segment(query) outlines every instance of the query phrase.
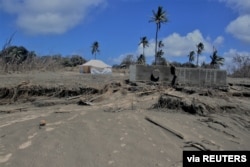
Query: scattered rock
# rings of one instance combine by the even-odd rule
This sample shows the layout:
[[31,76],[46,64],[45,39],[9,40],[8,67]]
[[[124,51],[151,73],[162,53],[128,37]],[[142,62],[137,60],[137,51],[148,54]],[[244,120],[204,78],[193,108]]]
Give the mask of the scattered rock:
[[92,104],[93,103],[82,101],[83,100],[79,100],[77,103],[78,105],[91,106]]
[[246,97],[250,97],[250,92],[242,92],[243,96]]
[[40,128],[41,126],[45,126],[46,125],[46,121],[45,120],[41,120],[39,124]]

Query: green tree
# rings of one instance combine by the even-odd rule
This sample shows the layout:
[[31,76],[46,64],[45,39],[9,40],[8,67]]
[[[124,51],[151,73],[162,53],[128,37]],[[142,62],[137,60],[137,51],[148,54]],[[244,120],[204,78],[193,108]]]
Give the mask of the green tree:
[[198,68],[199,61],[199,57],[202,52],[204,49],[204,45],[201,41],[197,46],[197,66]]
[[189,55],[188,56],[190,65],[194,60],[195,56],[195,51],[190,51]]
[[153,9],[152,13],[153,11],[153,15],[150,21],[151,22],[157,23],[156,24],[156,28],[155,43],[155,65],[156,63],[156,59],[158,51],[158,33],[161,27],[161,24],[164,23],[168,22],[168,19],[166,15],[166,11],[164,11],[162,6],[159,6],[157,11],[156,13]]
[[149,43],[146,36],[142,37],[141,38],[140,40],[141,40],[139,44],[140,45],[142,45],[143,49],[143,55],[145,58],[145,51],[144,53],[145,48],[149,46]]
[[92,48],[91,52],[93,56],[94,54],[95,58],[96,59],[96,54],[100,52],[99,48],[99,44],[98,41],[96,41],[92,44],[91,48]]
[[216,49],[214,49],[213,54],[210,56],[211,60],[210,65],[212,65],[214,69],[215,68],[219,68],[221,64],[222,66],[224,63],[224,58],[218,55],[218,53]]

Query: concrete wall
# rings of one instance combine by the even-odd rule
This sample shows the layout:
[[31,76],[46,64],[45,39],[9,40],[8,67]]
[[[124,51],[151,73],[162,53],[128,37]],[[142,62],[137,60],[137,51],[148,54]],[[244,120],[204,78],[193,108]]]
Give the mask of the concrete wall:
[[[212,69],[192,68],[176,68],[176,72],[177,78],[176,82],[180,84],[190,85],[205,86],[226,86],[227,84],[227,80],[226,82],[227,76],[226,71],[222,70]],[[152,72],[157,68],[160,72],[159,78],[159,82],[165,82],[170,84],[172,80],[173,77],[170,72],[170,67],[164,66],[153,66],[135,65],[131,65],[130,68],[130,73],[129,77],[130,81],[150,81]]]

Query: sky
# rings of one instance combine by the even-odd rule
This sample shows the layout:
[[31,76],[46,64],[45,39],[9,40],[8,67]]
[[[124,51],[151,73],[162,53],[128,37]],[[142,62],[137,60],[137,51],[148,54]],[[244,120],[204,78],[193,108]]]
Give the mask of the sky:
[[169,62],[177,61],[183,63],[188,61],[188,57],[189,51],[196,50],[196,45],[201,42],[205,45],[205,49],[200,57],[200,62],[210,62],[209,56],[211,55],[214,47],[218,50],[218,54],[226,59],[224,68],[230,68],[232,64],[232,57],[236,55],[246,56],[250,56],[250,0],[0,0],[0,47],[3,46],[13,33],[15,33],[12,43],[14,45],[23,46],[30,51],[35,51],[39,56],[47,55],[60,54],[63,56],[68,56],[76,54],[81,56],[87,60],[95,58],[91,53],[91,46],[94,41],[98,41],[100,46],[100,53],[96,57],[109,65],[120,64],[123,58],[130,54],[138,57],[142,52],[142,46],[139,45],[141,37],[146,36],[149,42],[149,47],[145,48],[146,61],[151,64],[154,59],[154,48],[156,27],[155,23],[149,22],[153,14],[152,11],[157,11],[158,6],[162,6],[167,14],[168,22],[162,25],[158,35],[159,40],[162,40],[164,44],[164,56]]

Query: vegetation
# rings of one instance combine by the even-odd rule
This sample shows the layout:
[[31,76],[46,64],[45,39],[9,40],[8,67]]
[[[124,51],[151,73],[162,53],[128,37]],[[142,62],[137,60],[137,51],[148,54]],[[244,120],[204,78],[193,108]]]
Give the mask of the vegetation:
[[34,70],[52,70],[59,69],[65,67],[74,67],[81,64],[85,63],[87,61],[78,55],[74,55],[66,57],[63,57],[59,54],[52,55],[38,56],[37,55],[34,51],[30,51],[24,47],[22,46],[14,46],[10,45],[7,47],[3,47],[3,48],[0,52],[0,66],[2,67],[2,71],[7,72],[13,72],[17,71],[18,72]]
[[137,59],[137,64],[140,64],[145,65],[146,64],[146,60],[144,55],[142,53]]
[[0,52],[0,61],[2,68],[6,73],[7,71],[8,73],[10,66],[12,71],[16,71],[19,70],[19,66],[25,63],[25,62],[29,62],[29,64],[30,64],[32,60],[36,57],[36,55],[34,51],[28,51],[25,47],[21,46],[13,46],[9,44],[8,45],[4,45],[3,49]]
[[133,55],[131,54],[127,55],[126,58],[125,56],[121,62],[120,67],[125,68],[127,68],[131,65],[136,63],[136,62]]
[[197,46],[197,63],[196,64],[198,68],[199,62],[199,57],[202,52],[204,49],[204,45],[201,41]]
[[168,65],[168,63],[165,58],[161,56],[162,57],[158,57],[157,60],[157,65]]
[[194,58],[195,54],[195,51],[190,51],[189,56],[188,54],[189,62],[191,65],[192,63],[193,62],[195,57]]
[[[34,51],[30,51],[23,46],[16,46],[11,44],[13,38],[15,34],[15,32],[7,41],[3,46],[0,52],[0,64],[2,68],[5,72],[14,71],[27,71],[31,69],[39,69],[54,70],[57,68],[70,67],[74,67],[81,64],[85,63],[87,61],[79,55],[73,55],[64,57],[59,54],[42,56],[38,56]],[[160,40],[158,42],[158,34],[161,28],[161,24],[168,22],[168,19],[164,10],[162,6],[159,6],[157,11],[152,10],[153,14],[149,22],[153,22],[156,24],[155,41],[155,59],[152,65],[166,65],[168,64],[164,56],[164,43]],[[235,77],[250,77],[250,58],[247,56],[243,56],[235,55],[233,58],[234,65],[233,63],[231,71],[231,75]],[[131,54],[127,55],[121,62],[120,65],[115,65],[115,67],[123,67],[128,68],[132,64],[146,64],[145,48],[149,47],[148,37],[144,36],[140,38],[139,46],[140,44],[143,47],[142,54],[136,58]],[[196,45],[197,51],[193,50],[189,52],[188,57],[188,62],[184,63],[172,62],[176,67],[199,67],[199,58],[205,48],[204,44],[201,42]],[[218,52],[215,48],[210,56],[210,63],[203,62],[201,65],[202,68],[210,68],[219,69],[224,63],[224,58],[218,55]],[[100,47],[98,41],[94,41],[91,46],[91,52],[95,60],[97,54],[100,53]],[[196,65],[192,64],[195,60],[195,55],[197,56],[196,61]]]
[[234,63],[232,68],[232,72],[231,76],[234,77],[239,77],[250,78],[250,57],[248,56],[244,56],[236,55],[234,56],[233,57],[233,61]]
[[141,40],[139,44],[140,46],[141,44],[143,48],[143,52],[142,54],[145,58],[145,51],[144,51],[147,46],[148,48],[149,44],[149,43],[146,36],[142,37],[141,36]]
[[61,61],[63,66],[66,67],[74,67],[78,65],[84,64],[86,61],[85,59],[78,55],[73,55],[70,57],[65,57],[64,59],[63,57]]
[[142,45],[143,49],[143,53],[137,58],[137,64],[141,64],[145,65],[146,63],[145,52],[145,48],[149,46],[149,44],[148,40],[146,36],[140,38],[140,42],[139,45]]
[[0,57],[3,59],[4,63],[9,64],[20,64],[27,59],[28,56],[33,56],[33,55],[29,53],[29,52],[25,47],[21,46],[8,46],[8,47],[3,49],[0,53]]
[[98,53],[100,53],[99,46],[99,45],[98,41],[96,41],[94,42],[93,43],[91,47],[92,48],[91,52],[93,56],[94,54],[96,60],[96,55]]
[[166,11],[164,11],[162,6],[159,6],[157,11],[155,12],[153,9],[152,13],[153,11],[153,15],[150,21],[150,22],[154,22],[156,24],[156,28],[155,43],[155,63],[156,65],[156,61],[158,52],[158,33],[161,27],[161,24],[164,23],[168,22],[168,19],[166,15]]
[[156,64],[161,65],[165,65],[166,63],[166,61],[164,57],[163,58],[164,52],[162,49],[164,46],[163,42],[161,41],[159,41],[158,46],[159,50],[157,52],[156,58],[156,62],[155,66]]
[[224,58],[218,55],[217,51],[218,50],[214,49],[213,54],[210,56],[211,60],[210,64],[213,68],[217,68],[217,69],[222,65],[224,64]]

